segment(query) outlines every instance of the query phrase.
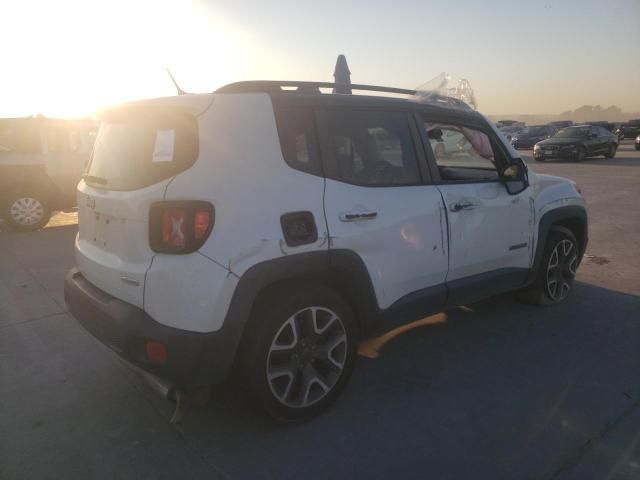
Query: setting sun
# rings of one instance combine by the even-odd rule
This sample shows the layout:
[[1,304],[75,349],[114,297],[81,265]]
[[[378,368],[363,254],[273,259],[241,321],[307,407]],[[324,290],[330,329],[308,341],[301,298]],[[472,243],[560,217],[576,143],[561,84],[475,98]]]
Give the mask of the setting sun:
[[[185,2],[117,1],[110,2],[63,0],[58,2],[27,2],[14,3],[5,18],[0,36],[3,45],[15,44],[15,48],[5,50],[3,64],[3,110],[20,115],[44,114],[52,116],[77,116],[89,114],[106,105],[128,100],[175,94],[175,90],[164,68],[170,68],[184,89],[209,92],[220,84],[234,80],[233,73],[237,70],[236,57],[247,44],[247,37],[215,17],[209,9]],[[24,25],[29,25],[28,34],[24,34]],[[20,71],[19,75],[6,74]]]

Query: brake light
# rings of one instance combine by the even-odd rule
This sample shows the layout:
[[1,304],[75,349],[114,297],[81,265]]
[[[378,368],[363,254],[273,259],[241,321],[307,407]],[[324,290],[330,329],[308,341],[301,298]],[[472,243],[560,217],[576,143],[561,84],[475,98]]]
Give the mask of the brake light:
[[152,205],[150,210],[149,231],[150,246],[156,252],[181,254],[194,252],[202,246],[209,236],[214,224],[214,208],[210,203],[201,201],[177,201],[175,202],[159,202]]
[[211,220],[209,212],[205,211],[199,211],[195,213],[194,220],[194,237],[197,241],[203,238],[208,234],[209,227]]
[[162,343],[156,341],[148,340],[145,345],[146,355],[150,363],[158,365],[166,363],[167,358],[167,353],[166,346]]

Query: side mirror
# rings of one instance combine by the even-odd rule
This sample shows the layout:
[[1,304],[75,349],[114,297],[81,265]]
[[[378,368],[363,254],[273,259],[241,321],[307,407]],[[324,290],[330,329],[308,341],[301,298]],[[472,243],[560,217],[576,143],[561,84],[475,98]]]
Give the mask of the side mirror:
[[507,192],[511,195],[515,195],[525,190],[529,187],[528,172],[525,162],[520,158],[515,158],[512,162],[510,166],[503,171],[502,175],[502,179],[505,185]]
[[596,138],[599,136],[595,133],[592,133],[588,136],[592,139]]

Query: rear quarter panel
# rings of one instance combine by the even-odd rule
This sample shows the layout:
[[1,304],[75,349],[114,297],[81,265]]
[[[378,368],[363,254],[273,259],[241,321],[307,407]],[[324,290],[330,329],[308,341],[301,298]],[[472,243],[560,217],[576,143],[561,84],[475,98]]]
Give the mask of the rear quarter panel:
[[[200,155],[194,166],[177,176],[169,185],[166,192],[166,200],[197,199],[210,201],[215,207],[215,224],[210,237],[200,251],[239,276],[256,263],[286,255],[328,249],[327,231],[323,207],[324,179],[292,169],[286,163],[282,155],[272,104],[267,94],[215,94],[211,108],[199,118],[200,141]],[[286,245],[280,223],[282,213],[307,210],[313,214],[318,232],[318,242],[291,248]]]

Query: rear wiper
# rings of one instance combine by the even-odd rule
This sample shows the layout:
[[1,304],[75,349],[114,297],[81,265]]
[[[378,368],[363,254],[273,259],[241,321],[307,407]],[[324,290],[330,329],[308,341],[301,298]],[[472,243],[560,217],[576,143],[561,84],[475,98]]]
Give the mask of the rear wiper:
[[83,179],[88,182],[98,184],[105,185],[108,183],[107,179],[106,179],[102,177],[91,175],[83,175]]

